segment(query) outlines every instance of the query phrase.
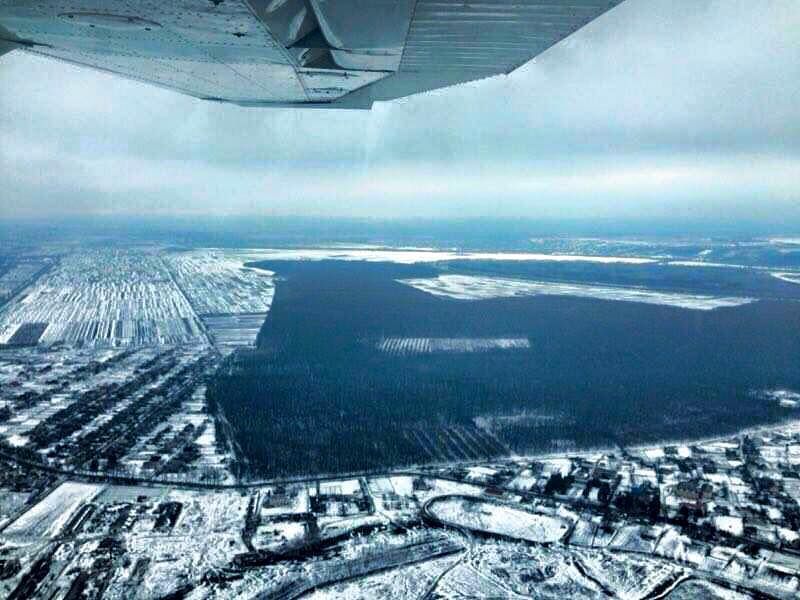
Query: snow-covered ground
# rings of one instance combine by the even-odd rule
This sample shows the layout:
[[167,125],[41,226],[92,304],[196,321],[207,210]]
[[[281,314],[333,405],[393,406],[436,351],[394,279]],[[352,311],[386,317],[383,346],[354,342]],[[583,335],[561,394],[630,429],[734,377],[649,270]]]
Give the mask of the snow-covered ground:
[[228,251],[197,250],[183,253],[167,254],[165,259],[177,282],[187,295],[199,315],[265,313],[270,309],[274,294],[274,284],[272,274],[267,271],[243,267],[243,261]]
[[58,267],[40,279],[22,296],[4,309],[0,318],[0,343],[5,343],[23,325],[42,324],[46,326],[39,340],[42,345],[60,342],[100,346],[125,345],[177,344],[201,340],[203,335],[193,310],[170,276],[160,258],[152,253],[122,250],[87,250],[65,257]]
[[689,267],[705,267],[718,268],[739,269],[758,268],[756,267],[749,267],[746,265],[733,264],[694,260],[675,260],[665,263],[670,266]]
[[273,274],[268,271],[244,267],[244,261],[237,253],[226,250],[196,250],[189,252],[169,254],[165,259],[178,285],[187,295],[194,309],[201,317],[217,347],[225,354],[239,347],[253,346],[270,309],[275,293]]
[[405,284],[433,295],[465,300],[477,300],[495,298],[524,297],[542,295],[555,295],[652,304],[699,310],[711,310],[724,307],[733,307],[756,301],[752,298],[742,297],[726,297],[654,291],[645,289],[521,280],[493,277],[483,277],[463,275],[443,275],[433,278],[399,280]]
[[681,583],[669,596],[669,600],[749,600],[751,597],[699,579],[694,579]]
[[443,522],[468,528],[534,542],[553,542],[562,538],[568,530],[568,525],[565,520],[547,515],[537,514],[510,506],[484,501],[478,498],[445,497],[439,500],[435,500],[427,507],[430,513]]
[[800,285],[800,273],[773,272],[769,273],[774,277],[783,281]]
[[262,249],[242,250],[236,254],[248,261],[269,260],[334,260],[380,262],[388,262],[402,264],[412,264],[459,260],[485,260],[547,262],[585,262],[603,264],[647,264],[656,263],[656,259],[632,257],[537,253],[525,252],[465,252],[419,249],[408,250],[398,249],[344,248],[312,248],[310,249]]
[[445,575],[436,588],[435,597],[464,599],[469,598],[536,598],[540,600],[587,600],[602,597],[603,590],[580,572],[575,563],[574,555],[570,550],[559,547],[530,546],[505,542],[489,542],[475,546],[465,560]]
[[73,514],[86,502],[91,501],[105,486],[71,482],[65,482],[26,512],[4,530],[4,536],[22,536],[29,538],[56,537]]
[[793,390],[785,389],[776,389],[772,390],[767,390],[763,392],[764,396],[776,402],[781,406],[787,408],[793,408],[800,405],[800,393]]
[[483,352],[493,350],[509,350],[530,348],[529,338],[416,338],[391,337],[381,339],[377,346],[380,351],[395,355],[445,353],[460,353]]
[[392,600],[398,598],[423,598],[438,576],[460,560],[460,556],[456,555],[436,559],[413,565],[398,568],[344,583],[324,588],[313,593],[307,597],[311,600]]

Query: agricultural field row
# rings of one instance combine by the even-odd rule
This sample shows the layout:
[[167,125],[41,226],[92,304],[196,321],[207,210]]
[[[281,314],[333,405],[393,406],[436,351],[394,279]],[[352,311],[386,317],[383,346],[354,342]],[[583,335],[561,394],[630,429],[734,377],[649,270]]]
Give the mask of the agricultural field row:
[[502,350],[525,349],[531,347],[528,338],[411,338],[391,337],[393,338],[382,338],[376,347],[381,351],[393,355],[418,354],[426,354],[444,352],[464,353],[469,352],[483,352],[493,350]]
[[271,307],[275,291],[272,273],[263,270],[244,267],[242,258],[228,252],[213,250],[197,250],[190,252],[167,254],[165,259],[179,287],[187,296],[195,311],[201,318],[214,344],[221,353],[228,354],[237,348],[254,346],[259,332]]
[[91,250],[68,256],[53,270],[31,287],[23,297],[6,308],[0,316],[0,344],[12,343],[50,345],[61,342],[73,345],[108,346],[197,343],[204,338],[201,327],[191,306],[174,282],[160,257],[152,253],[123,250]]
[[202,319],[216,348],[223,354],[227,355],[237,348],[255,346],[258,334],[266,318],[268,313],[262,313],[203,316]]
[[242,261],[220,251],[199,251],[166,255],[165,260],[173,274],[177,283],[186,294],[198,315],[214,315],[264,313],[268,312],[271,306],[275,288],[271,274],[266,271],[244,267]]

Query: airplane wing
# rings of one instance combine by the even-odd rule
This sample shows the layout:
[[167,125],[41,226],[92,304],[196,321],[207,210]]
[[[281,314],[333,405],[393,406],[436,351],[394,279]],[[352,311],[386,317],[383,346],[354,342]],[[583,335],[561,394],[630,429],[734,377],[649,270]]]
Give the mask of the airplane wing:
[[251,106],[299,106],[368,109],[374,101],[386,100],[512,71],[623,1],[620,0],[76,0],[0,0],[0,53],[17,49],[75,64],[87,66],[186,93],[199,98]]

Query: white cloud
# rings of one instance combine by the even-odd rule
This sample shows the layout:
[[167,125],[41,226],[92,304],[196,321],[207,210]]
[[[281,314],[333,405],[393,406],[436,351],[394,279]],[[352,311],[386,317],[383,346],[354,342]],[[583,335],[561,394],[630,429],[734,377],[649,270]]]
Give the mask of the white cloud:
[[200,101],[120,78],[12,52],[0,59],[0,189],[4,190],[0,216],[109,212],[309,214],[379,216],[545,215],[554,217],[683,214],[755,216],[781,214],[800,220],[800,38],[800,9],[793,0],[754,3],[741,0],[640,0],[622,5],[516,73],[375,106],[371,112],[239,108]]

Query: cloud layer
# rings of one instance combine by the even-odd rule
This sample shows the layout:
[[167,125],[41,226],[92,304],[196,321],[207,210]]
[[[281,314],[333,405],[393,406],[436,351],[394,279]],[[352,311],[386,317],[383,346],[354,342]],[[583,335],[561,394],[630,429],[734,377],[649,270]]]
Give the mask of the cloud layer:
[[160,214],[294,214],[396,217],[419,216],[676,216],[770,218],[800,219],[800,9],[794,0],[755,3],[742,0],[630,0],[513,74],[377,105],[370,112],[240,108],[204,102],[108,75],[16,53],[0,57],[0,217],[103,213]]

